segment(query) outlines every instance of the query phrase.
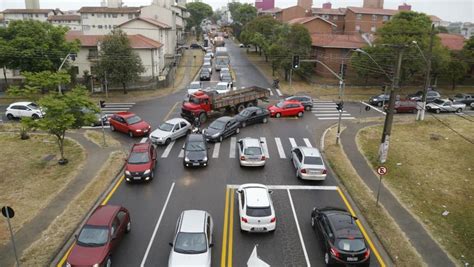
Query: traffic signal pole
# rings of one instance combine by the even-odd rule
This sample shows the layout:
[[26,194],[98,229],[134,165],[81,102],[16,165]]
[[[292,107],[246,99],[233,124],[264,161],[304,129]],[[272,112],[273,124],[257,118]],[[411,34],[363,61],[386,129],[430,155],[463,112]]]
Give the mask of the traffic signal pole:
[[427,64],[426,77],[425,86],[423,91],[422,102],[422,107],[420,111],[419,112],[419,118],[417,115],[417,119],[424,121],[426,107],[427,93],[430,86],[431,78],[431,73],[432,57],[432,53],[434,42],[434,36],[435,32],[434,25],[433,23],[430,35],[430,42],[427,59]]
[[102,131],[103,143],[104,147],[107,146],[106,141],[105,135],[105,131],[103,117],[102,109],[105,105],[105,101],[101,100],[99,102],[100,116],[99,114],[100,118]]

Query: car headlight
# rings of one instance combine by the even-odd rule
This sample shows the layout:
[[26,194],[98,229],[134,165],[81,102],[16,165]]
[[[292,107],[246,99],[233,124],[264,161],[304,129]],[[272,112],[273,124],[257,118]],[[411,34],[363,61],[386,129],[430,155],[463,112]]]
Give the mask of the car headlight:
[[92,266],[94,267],[99,267],[99,263],[97,263]]
[[203,161],[207,161],[208,159],[209,158],[205,157],[204,156]]
[[187,162],[188,160],[189,162],[189,158],[186,156],[184,160]]
[[66,267],[71,267],[71,264],[68,262],[66,262]]
[[136,132],[142,132],[142,130],[141,129],[137,129]]
[[127,169],[125,172],[126,175],[131,175],[131,174]]
[[217,138],[220,134],[221,133],[217,133],[211,136],[214,138]]
[[145,170],[144,175],[145,173],[145,175],[150,173],[150,169],[146,169],[148,170]]

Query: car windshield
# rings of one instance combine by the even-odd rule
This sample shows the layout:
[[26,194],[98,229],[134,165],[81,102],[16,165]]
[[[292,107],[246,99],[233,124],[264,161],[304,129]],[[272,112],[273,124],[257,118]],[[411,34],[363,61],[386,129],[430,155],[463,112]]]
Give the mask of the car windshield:
[[210,124],[209,128],[215,129],[216,130],[220,130],[224,129],[226,122],[221,121],[218,120],[214,121],[214,122]]
[[238,114],[243,117],[248,117],[249,116],[251,112],[248,110],[245,109],[243,110]]
[[247,207],[247,215],[253,217],[264,217],[271,216],[271,208],[269,207]]
[[130,164],[144,164],[149,162],[148,152],[132,152],[129,157],[128,162]]
[[227,86],[225,85],[217,85],[216,88],[216,90],[226,90],[227,88]]
[[33,109],[37,109],[40,107],[38,105],[34,103],[31,103],[27,105],[28,108]]
[[348,238],[350,239],[340,239],[336,241],[337,246],[339,250],[351,252],[355,252],[360,251],[366,248],[365,244],[363,240],[364,239],[352,239]]
[[205,143],[200,141],[195,141],[191,142],[188,142],[186,148],[187,151],[204,151],[206,148]]
[[437,104],[441,104],[439,105],[444,104],[444,101],[439,99],[435,99],[433,102],[433,103]]
[[77,243],[82,246],[87,246],[92,247],[103,246],[108,240],[109,231],[107,227],[100,226],[86,225],[85,225],[77,238]]
[[200,104],[199,98],[194,97],[191,95],[189,99],[189,102],[195,104]]
[[174,246],[174,251],[179,253],[190,254],[196,254],[203,253],[207,251],[207,246],[206,237],[204,233],[192,233],[180,232],[177,236]]
[[141,118],[140,117],[135,115],[136,116],[134,116],[127,118],[126,119],[127,123],[130,125],[135,124],[141,121]]
[[174,125],[169,123],[165,123],[167,122],[163,123],[158,127],[158,128],[163,131],[169,132],[173,129]]
[[256,155],[261,155],[262,153],[262,151],[260,147],[247,147],[246,149],[245,147],[244,154],[247,155],[253,156]]
[[284,106],[284,102],[280,101],[282,102],[277,103],[275,106],[279,108],[283,108]]
[[199,83],[194,84],[192,83],[189,88],[192,89],[199,89],[201,87]]
[[202,69],[201,71],[201,75],[204,75],[209,74],[209,69]]
[[323,165],[323,161],[322,160],[320,157],[308,157],[308,156],[304,158],[304,164],[315,165]]

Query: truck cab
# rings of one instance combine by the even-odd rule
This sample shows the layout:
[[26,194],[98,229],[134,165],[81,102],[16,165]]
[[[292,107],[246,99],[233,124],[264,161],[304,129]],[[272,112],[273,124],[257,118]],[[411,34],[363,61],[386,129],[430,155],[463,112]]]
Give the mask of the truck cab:
[[189,95],[188,102],[183,102],[181,116],[189,121],[194,121],[194,117],[199,117],[200,121],[203,122],[207,119],[207,113],[212,110],[211,105],[212,101],[209,95],[202,91],[198,91]]

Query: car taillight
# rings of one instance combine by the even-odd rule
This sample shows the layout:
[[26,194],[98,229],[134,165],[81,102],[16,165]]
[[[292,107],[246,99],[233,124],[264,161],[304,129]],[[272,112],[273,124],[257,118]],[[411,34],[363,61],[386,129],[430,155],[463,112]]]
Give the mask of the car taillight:
[[240,159],[241,160],[245,160],[245,156],[241,156]]
[[248,222],[247,218],[243,217],[241,219],[242,222],[248,223]]
[[306,169],[305,169],[301,169],[301,173],[305,173],[306,175],[307,171]]
[[370,249],[366,249],[368,250],[364,253],[364,259],[367,259],[370,255]]
[[261,160],[265,160],[267,158],[263,155],[261,158]]
[[327,170],[325,168],[322,172],[322,174],[327,174]]
[[335,249],[333,248],[331,248],[330,251],[331,254],[337,258],[341,257],[340,256],[339,252]]
[[270,221],[271,223],[276,222],[276,217],[273,217]]

